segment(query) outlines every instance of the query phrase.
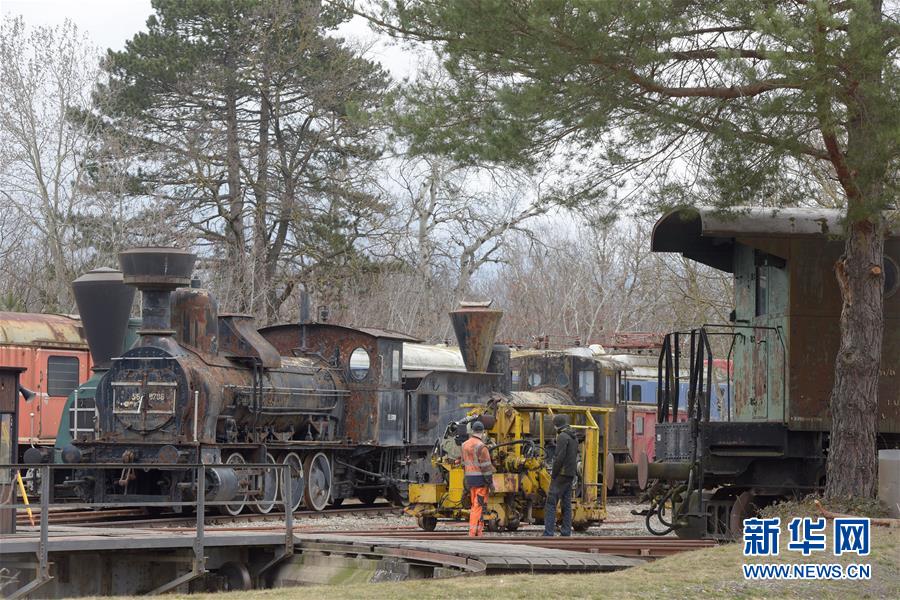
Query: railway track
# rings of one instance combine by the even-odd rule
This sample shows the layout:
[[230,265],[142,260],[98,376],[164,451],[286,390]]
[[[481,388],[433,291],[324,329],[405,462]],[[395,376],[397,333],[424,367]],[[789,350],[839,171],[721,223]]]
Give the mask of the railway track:
[[[48,512],[48,523],[53,524],[68,524],[91,523],[106,519],[120,519],[144,516],[148,514],[147,509],[137,508],[131,509],[87,510],[52,509]],[[16,515],[17,525],[22,526],[31,525],[31,517],[36,525],[40,523],[40,509],[32,509],[32,517],[28,515],[27,511],[19,510]]]
[[[631,557],[656,558],[717,545],[713,540],[686,540],[675,537],[578,535],[570,537],[544,537],[539,534],[543,528],[526,526],[516,533],[487,534],[477,541],[492,544],[512,544],[543,548]],[[350,506],[334,507],[321,511],[296,511],[294,530],[299,535],[332,535],[373,538],[381,540],[438,541],[469,541],[464,523],[443,522],[439,531],[425,532],[413,524],[345,530],[328,529],[309,522],[303,522],[342,516],[377,516],[400,513],[400,508],[387,504],[379,504],[372,506]],[[83,526],[110,528],[160,529],[189,532],[194,530],[197,517],[164,515],[144,518],[148,514],[144,508],[102,510],[50,510],[49,522],[56,525]],[[274,512],[264,515],[252,513],[234,516],[208,515],[204,524],[214,526],[219,531],[284,531],[284,512]],[[29,522],[27,514],[18,514],[17,518],[20,526],[27,527]],[[35,511],[35,522],[39,522],[39,511]]]
[[[169,528],[183,526],[191,527],[196,524],[196,516],[174,516],[165,514],[151,517],[146,509],[136,508],[132,509],[84,510],[51,509],[48,515],[49,523],[57,525],[152,528]],[[322,511],[300,510],[293,512],[294,519],[318,519],[339,516],[374,516],[400,513],[401,508],[385,503],[368,506],[357,505],[353,506],[331,507]],[[274,511],[266,514],[247,513],[234,516],[230,515],[207,515],[204,522],[208,525],[222,525],[254,522],[283,521],[286,513]],[[24,511],[17,514],[17,526],[27,526],[31,524],[28,515]],[[40,510],[33,510],[34,523],[38,525],[40,518]]]
[[[544,537],[540,534],[542,527],[520,529],[519,533],[487,534],[476,541],[494,544],[511,544],[589,553],[609,554],[628,557],[657,558],[688,551],[717,546],[717,542],[713,540],[687,540],[671,536],[662,537],[652,536],[623,536],[577,535],[569,537]],[[378,540],[431,541],[470,541],[464,524],[449,524],[454,531],[423,532],[416,525],[346,530],[322,529],[312,525],[294,525],[294,532],[300,535],[330,535],[373,538]],[[284,525],[272,524],[266,525],[235,527],[218,527],[217,531],[246,531],[284,532]],[[194,527],[167,527],[167,529],[190,532]]]

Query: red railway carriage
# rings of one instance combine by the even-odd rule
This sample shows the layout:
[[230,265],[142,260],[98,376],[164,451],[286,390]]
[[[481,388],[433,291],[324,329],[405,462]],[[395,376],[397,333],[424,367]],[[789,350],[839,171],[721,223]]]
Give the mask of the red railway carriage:
[[66,400],[70,393],[90,376],[91,358],[79,318],[66,315],[0,312],[0,366],[26,368],[20,377],[20,385],[34,395],[27,399],[19,394],[18,441],[21,453],[23,446],[53,446]]
[[[636,461],[641,453],[645,453],[650,461],[655,459],[655,437],[657,413],[657,407],[652,404],[645,404],[632,402],[628,404],[628,431],[629,451]],[[687,420],[687,411],[680,408],[677,421],[682,422]]]

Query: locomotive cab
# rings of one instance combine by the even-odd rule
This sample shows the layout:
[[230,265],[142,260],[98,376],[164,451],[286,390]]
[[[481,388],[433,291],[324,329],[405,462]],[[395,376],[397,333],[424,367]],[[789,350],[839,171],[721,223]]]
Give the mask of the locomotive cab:
[[604,354],[600,346],[585,347],[580,346],[561,350],[526,350],[515,352],[511,359],[512,389],[522,391],[539,391],[554,389],[564,392],[575,405],[604,407],[614,409],[610,416],[609,447],[616,460],[620,462],[626,460],[629,454],[627,427],[627,406],[620,396],[622,376],[630,367],[625,363]]

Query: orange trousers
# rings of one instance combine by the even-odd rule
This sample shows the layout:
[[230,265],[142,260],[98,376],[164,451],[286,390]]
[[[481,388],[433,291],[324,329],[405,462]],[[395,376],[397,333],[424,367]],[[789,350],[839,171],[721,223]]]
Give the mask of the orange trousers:
[[489,488],[485,486],[480,487],[474,487],[470,488],[470,496],[471,504],[469,520],[469,537],[475,537],[482,536],[484,524],[483,519],[483,512],[486,507]]

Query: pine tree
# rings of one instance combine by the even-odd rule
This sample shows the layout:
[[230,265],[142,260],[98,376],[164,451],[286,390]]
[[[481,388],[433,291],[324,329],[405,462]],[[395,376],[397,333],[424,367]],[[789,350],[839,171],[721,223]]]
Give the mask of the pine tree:
[[419,151],[440,152],[457,157],[531,166],[560,151],[588,173],[568,193],[597,197],[621,184],[622,173],[640,174],[637,186],[670,204],[708,202],[723,207],[751,202],[777,206],[835,192],[846,212],[846,250],[835,267],[844,302],[831,403],[832,426],[826,492],[832,496],[874,496],[876,485],[876,409],[883,331],[883,248],[886,226],[882,210],[895,206],[900,148],[900,123],[897,50],[900,43],[897,8],[882,6],[881,0],[804,0],[757,2],[742,0],[461,0],[453,2],[387,1],[366,18],[393,36],[434,44],[452,78],[449,85],[413,84],[406,98],[413,108],[401,123]]
[[154,13],[147,21],[148,31],[136,34],[121,52],[109,52],[104,66],[110,81],[97,90],[96,110],[108,133],[138,158],[130,171],[133,194],[163,202],[174,228],[187,223],[202,245],[226,307],[254,313],[271,322],[301,279],[311,277],[309,270],[356,259],[354,241],[365,215],[383,210],[376,198],[364,193],[361,181],[380,151],[374,114],[389,83],[385,73],[338,38],[327,35],[344,18],[313,0],[153,0]]

